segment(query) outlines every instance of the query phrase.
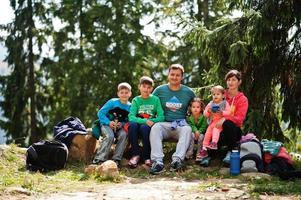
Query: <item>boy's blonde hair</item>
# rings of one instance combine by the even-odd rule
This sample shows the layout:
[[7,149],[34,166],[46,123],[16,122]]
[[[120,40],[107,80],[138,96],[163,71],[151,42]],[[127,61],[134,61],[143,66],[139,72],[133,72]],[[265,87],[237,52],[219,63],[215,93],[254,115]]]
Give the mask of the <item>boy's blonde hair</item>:
[[117,85],[119,86],[117,87],[118,91],[122,90],[123,89],[129,89],[127,90],[131,91],[131,87],[132,88],[130,84],[126,82],[123,82]]
[[225,91],[225,90],[221,85],[215,85],[217,86],[213,86],[210,91],[212,93],[215,91],[220,91],[223,95]]

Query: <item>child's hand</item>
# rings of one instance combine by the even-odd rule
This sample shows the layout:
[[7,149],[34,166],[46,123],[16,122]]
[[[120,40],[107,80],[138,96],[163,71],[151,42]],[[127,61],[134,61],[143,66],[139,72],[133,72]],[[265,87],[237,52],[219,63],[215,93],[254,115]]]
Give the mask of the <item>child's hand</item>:
[[116,125],[116,129],[120,129],[122,127],[122,123],[121,122],[117,122]]
[[114,121],[110,121],[109,125],[111,129],[112,127],[113,131],[116,127],[116,123]]
[[223,112],[220,110],[219,110],[215,113],[218,115],[223,116]]
[[210,106],[207,111],[209,112],[207,113],[212,113],[212,110]]
[[197,130],[194,134],[194,139],[197,140],[198,140],[199,136],[200,136],[200,132],[198,131]]
[[152,127],[154,123],[155,122],[153,122],[149,120],[147,120],[146,123],[149,127]]

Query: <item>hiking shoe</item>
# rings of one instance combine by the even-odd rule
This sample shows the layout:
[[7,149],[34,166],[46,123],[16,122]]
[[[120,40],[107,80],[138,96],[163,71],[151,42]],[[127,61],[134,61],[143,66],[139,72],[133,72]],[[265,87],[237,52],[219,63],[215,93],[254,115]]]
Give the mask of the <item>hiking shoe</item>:
[[208,155],[207,150],[203,149],[198,153],[198,155],[196,157],[196,161],[201,161],[205,158],[209,156]]
[[232,152],[228,151],[224,159],[223,160],[224,163],[229,165],[230,163],[230,157],[231,153]]
[[171,169],[169,170],[174,171],[180,171],[184,170],[185,166],[183,162],[180,160],[175,160],[173,161],[172,161],[171,165]]
[[138,165],[140,158],[140,157],[141,156],[138,155],[134,156],[129,160],[128,165],[132,168],[136,168]]
[[211,142],[208,148],[215,150],[219,149],[218,148],[217,143],[215,142]]
[[152,165],[149,171],[150,174],[157,175],[163,172],[164,170],[164,165],[155,161]]
[[96,165],[100,165],[105,161],[99,160],[96,159],[95,161],[95,158],[92,162],[92,164]]

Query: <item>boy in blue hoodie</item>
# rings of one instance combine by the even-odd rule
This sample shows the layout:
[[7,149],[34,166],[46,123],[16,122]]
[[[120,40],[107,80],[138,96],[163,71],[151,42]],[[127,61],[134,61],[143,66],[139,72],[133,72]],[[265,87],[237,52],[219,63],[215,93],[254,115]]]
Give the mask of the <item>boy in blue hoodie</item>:
[[111,159],[116,162],[117,166],[120,167],[120,162],[122,158],[126,144],[127,135],[123,127],[128,120],[128,116],[131,104],[128,99],[131,97],[131,87],[128,83],[124,82],[118,85],[118,90],[117,94],[118,98],[113,98],[106,102],[103,107],[99,110],[97,114],[101,128],[101,133],[102,141],[100,147],[99,147],[92,163],[95,164],[100,164],[108,160],[109,155],[111,147],[114,142],[115,137],[117,141],[115,151]]

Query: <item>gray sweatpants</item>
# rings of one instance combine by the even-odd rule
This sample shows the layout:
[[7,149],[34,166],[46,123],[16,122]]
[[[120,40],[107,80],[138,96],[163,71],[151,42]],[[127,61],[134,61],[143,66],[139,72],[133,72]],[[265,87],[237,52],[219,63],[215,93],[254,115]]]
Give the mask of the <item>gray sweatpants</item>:
[[184,160],[186,153],[187,150],[190,144],[192,133],[191,135],[192,130],[190,126],[181,126],[183,127],[178,126],[175,130],[171,130],[171,122],[161,122],[154,124],[154,125],[151,129],[150,135],[151,153],[151,159],[155,161],[162,162],[163,164],[163,157],[164,157],[162,141],[166,139],[176,139],[178,140],[176,148],[176,150],[172,156],[172,160],[179,159]]
[[[111,147],[113,144],[115,139],[113,130],[108,126],[102,126],[101,129],[101,135],[103,138],[100,146],[98,149],[96,154],[94,158],[94,161],[104,161],[108,160],[108,158],[110,151]],[[126,146],[126,141],[127,137],[126,133],[123,129],[121,129],[116,132],[117,137],[117,142],[114,153],[113,154],[112,160],[121,160]]]

